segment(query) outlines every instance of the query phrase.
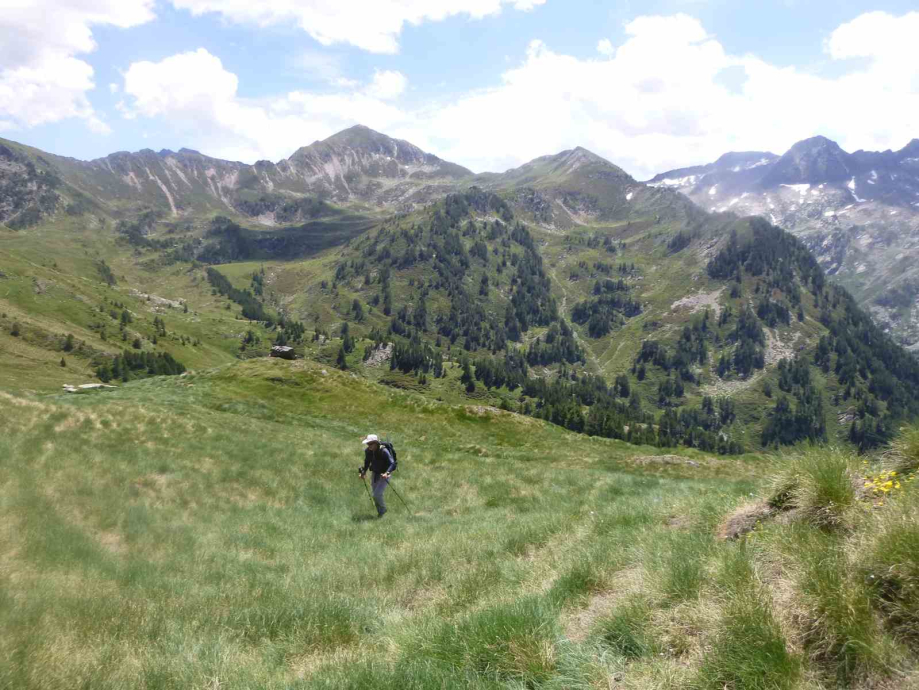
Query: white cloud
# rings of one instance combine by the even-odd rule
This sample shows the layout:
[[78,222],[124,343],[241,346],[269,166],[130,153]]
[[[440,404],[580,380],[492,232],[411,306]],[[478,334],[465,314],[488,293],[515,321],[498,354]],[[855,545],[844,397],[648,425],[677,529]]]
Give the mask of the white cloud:
[[[712,161],[726,151],[768,149],[782,154],[795,141],[823,133],[849,150],[899,147],[917,135],[915,112],[919,112],[919,40],[919,12],[898,17],[873,12],[838,28],[826,43],[832,59],[859,57],[864,59],[839,78],[813,76],[794,68],[781,68],[750,55],[730,55],[697,19],[684,15],[637,18],[626,26],[627,40],[617,48],[601,41],[597,47],[603,58],[581,59],[555,52],[539,41],[532,42],[522,63],[504,73],[499,87],[470,93],[432,109],[412,125],[436,154],[478,170],[502,170],[538,156],[581,145],[601,154],[641,179],[675,167]],[[727,74],[741,77],[732,89],[725,84]]]
[[390,100],[394,99],[403,93],[407,85],[407,79],[401,72],[387,70],[381,71],[377,70],[374,75],[372,83],[368,87],[367,92],[370,96],[385,100]]
[[609,39],[601,39],[597,45],[597,51],[601,54],[607,57],[612,57],[615,53],[615,49],[612,43]]
[[290,155],[297,147],[357,123],[386,131],[405,121],[408,115],[371,93],[376,88],[390,98],[404,87],[405,79],[401,74],[379,72],[367,89],[335,94],[318,94],[296,91],[268,99],[253,100],[242,98],[237,94],[238,82],[237,76],[226,70],[220,59],[202,48],[196,51],[174,55],[159,62],[134,62],[125,73],[123,90],[131,103],[120,107],[126,117],[163,118],[182,142],[215,156],[251,162],[265,158],[276,160]]
[[261,0],[257,2],[250,0],[170,0],[176,8],[188,10],[195,15],[216,13],[231,21],[263,27],[272,25],[293,23],[322,44],[347,43],[374,53],[397,53],[399,47],[398,38],[405,24],[418,25],[426,21],[439,21],[451,16],[466,15],[476,19],[499,13],[504,5],[509,5],[518,10],[527,11],[544,4],[545,0]]
[[74,56],[90,52],[96,47],[92,34],[92,26],[103,25],[125,28],[151,20],[154,0],[31,0],[27,2],[4,2],[0,17],[0,117],[12,128],[30,127],[74,117],[83,118],[94,132],[107,132],[108,128],[96,115],[86,95],[94,87],[92,66]]
[[917,136],[915,113],[919,112],[919,61],[912,36],[919,35],[919,12],[899,17],[872,12],[838,28],[828,39],[825,50],[831,59],[861,58],[841,76],[829,78],[771,64],[753,55],[730,55],[697,19],[682,14],[666,17],[640,17],[626,26],[626,40],[617,47],[600,42],[597,59],[583,59],[556,52],[540,41],[533,41],[518,64],[504,72],[498,87],[472,91],[408,110],[392,101],[406,90],[406,78],[399,72],[377,71],[369,85],[341,82],[337,95],[299,91],[253,102],[238,96],[238,79],[206,50],[177,55],[157,63],[135,63],[124,76],[129,115],[163,118],[190,145],[215,155],[250,161],[287,157],[298,147],[358,122],[410,141],[442,157],[479,171],[508,169],[535,157],[582,145],[607,158],[641,179],[668,169],[711,161],[730,150],[771,150],[780,154],[796,141],[819,133],[832,137],[848,150],[896,148]]

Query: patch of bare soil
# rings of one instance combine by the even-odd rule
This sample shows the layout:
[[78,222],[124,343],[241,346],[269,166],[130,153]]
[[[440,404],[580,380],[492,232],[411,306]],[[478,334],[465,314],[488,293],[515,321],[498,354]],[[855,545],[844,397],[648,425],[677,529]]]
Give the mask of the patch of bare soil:
[[725,288],[723,287],[710,293],[705,293],[701,291],[697,294],[684,297],[674,302],[671,306],[671,310],[684,309],[688,309],[690,313],[695,313],[707,309],[711,310],[716,320],[719,316],[721,311],[721,307],[719,303],[719,298]]
[[[678,455],[666,454],[662,455],[644,455],[636,456],[631,459],[635,464],[642,465],[650,465],[654,464],[663,465],[681,465],[693,467],[701,467],[703,463]],[[703,464],[707,465],[713,462],[718,462],[713,459],[707,459]]]
[[760,522],[772,518],[778,511],[763,501],[752,503],[748,502],[740,506],[727,516],[718,529],[717,536],[723,540],[733,540],[752,532]]
[[368,366],[378,367],[390,360],[393,350],[393,343],[388,343],[381,347],[373,350],[370,356],[365,363]]
[[[801,334],[796,331],[788,341],[783,341],[775,330],[764,329],[766,340],[766,348],[764,354],[765,363],[767,368],[774,366],[782,359],[793,359],[796,352],[795,345]],[[730,397],[737,393],[750,387],[765,375],[765,370],[757,372],[745,379],[725,381],[717,378],[711,383],[702,387],[703,395],[718,397]]]

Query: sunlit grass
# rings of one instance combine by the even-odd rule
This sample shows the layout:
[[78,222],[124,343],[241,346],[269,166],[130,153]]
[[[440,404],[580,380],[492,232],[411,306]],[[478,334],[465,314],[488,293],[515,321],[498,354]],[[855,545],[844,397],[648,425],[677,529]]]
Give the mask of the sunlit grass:
[[[0,439],[0,688],[247,688],[585,688],[607,687],[790,688],[886,682],[915,673],[903,650],[916,645],[915,495],[909,486],[883,508],[847,494],[840,480],[850,472],[850,458],[800,458],[794,461],[789,503],[740,541],[718,541],[716,527],[733,506],[745,505],[757,484],[740,461],[729,478],[710,468],[631,461],[657,451],[571,434],[527,417],[438,403],[305,362],[252,361],[197,376],[140,381],[101,395],[34,397],[0,394],[3,429]],[[360,437],[371,431],[389,435],[401,452],[395,484],[411,509],[390,494],[388,516],[378,522],[354,470],[361,460]]]

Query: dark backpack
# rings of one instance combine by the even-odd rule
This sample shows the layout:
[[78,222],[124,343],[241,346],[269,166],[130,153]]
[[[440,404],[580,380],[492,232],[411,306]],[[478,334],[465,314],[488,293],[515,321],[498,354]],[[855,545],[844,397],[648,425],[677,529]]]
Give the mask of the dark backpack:
[[393,461],[393,467],[392,471],[396,471],[398,464],[397,457],[395,449],[392,443],[388,441],[381,441],[381,448],[386,448],[390,453],[392,457]]

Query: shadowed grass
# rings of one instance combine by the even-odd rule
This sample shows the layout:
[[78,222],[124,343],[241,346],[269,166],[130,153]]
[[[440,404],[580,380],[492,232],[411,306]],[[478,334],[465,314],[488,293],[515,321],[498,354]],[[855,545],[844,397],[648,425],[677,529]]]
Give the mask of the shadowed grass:
[[653,609],[644,598],[639,597],[617,607],[612,614],[599,622],[596,631],[601,643],[617,654],[628,659],[635,659],[651,656],[657,653],[659,645],[655,638],[651,620]]
[[786,690],[794,687],[801,670],[801,660],[788,651],[786,639],[774,615],[768,593],[757,580],[750,554],[744,542],[730,547],[722,557],[718,580],[723,592],[727,594],[719,627],[711,646],[705,653],[692,687],[702,690],[720,690],[727,687],[755,690]]

